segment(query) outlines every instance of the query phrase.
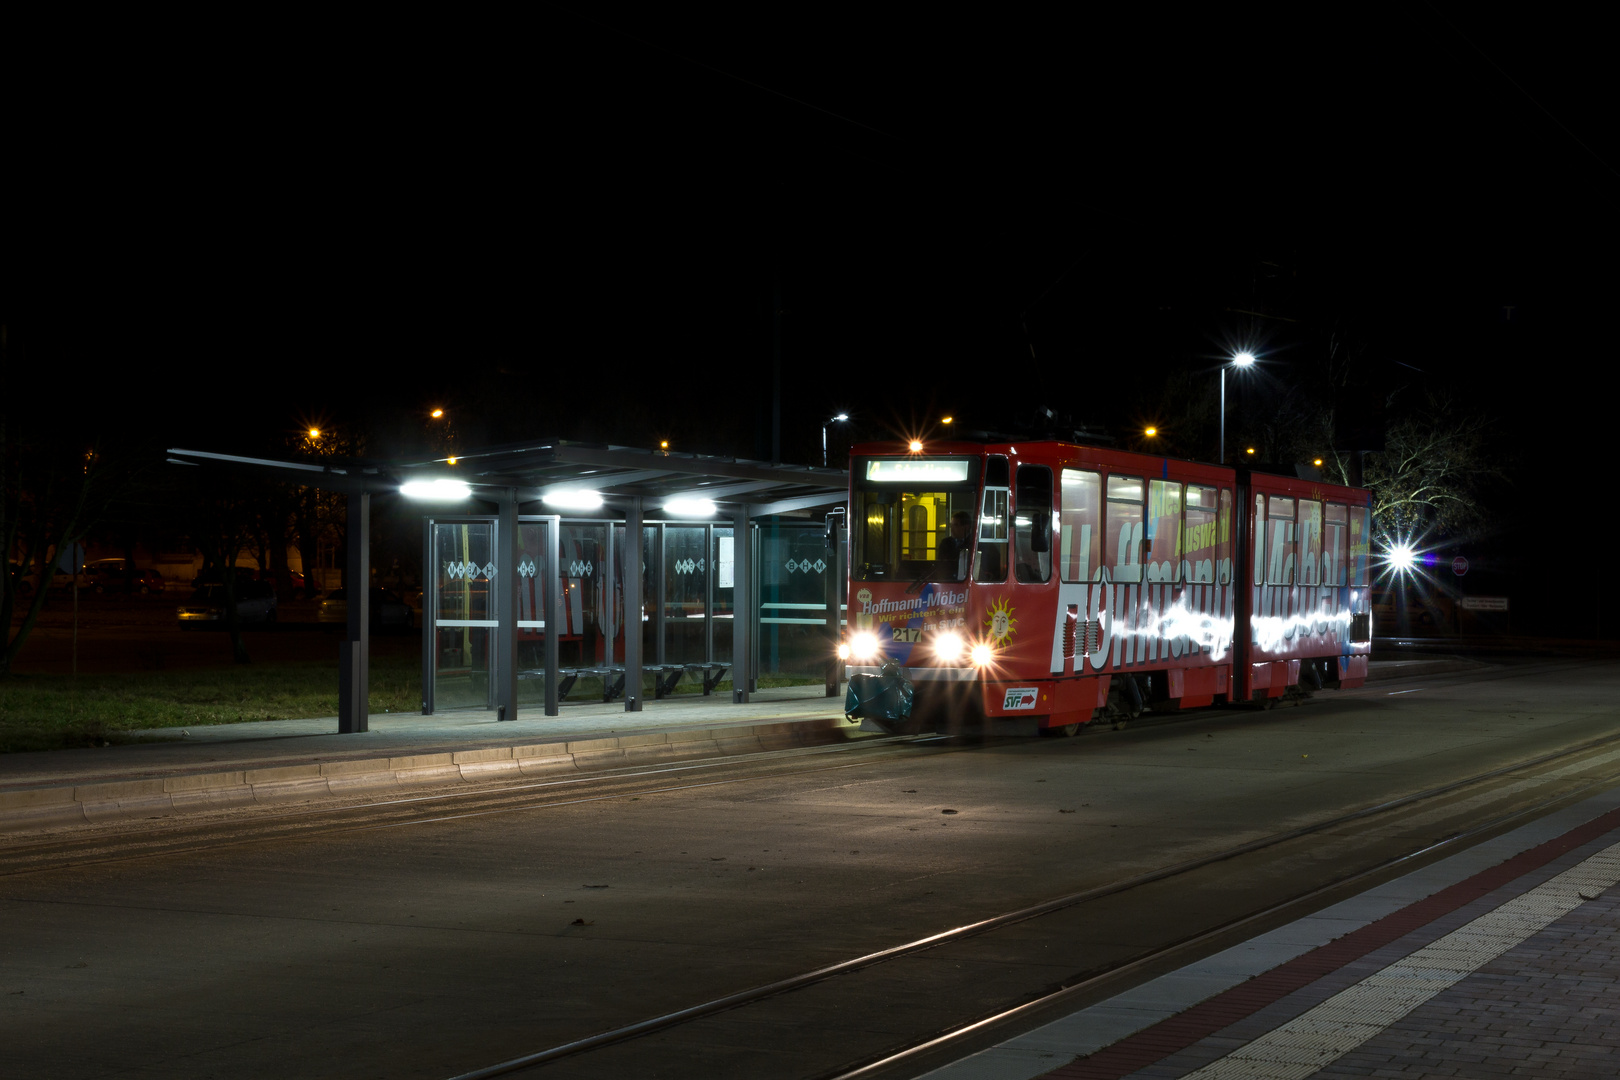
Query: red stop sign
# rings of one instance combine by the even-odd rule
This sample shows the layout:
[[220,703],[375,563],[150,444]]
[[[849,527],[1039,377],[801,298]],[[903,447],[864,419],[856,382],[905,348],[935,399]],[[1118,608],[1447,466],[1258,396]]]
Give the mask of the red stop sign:
[[1454,575],[1461,577],[1466,574],[1469,568],[1469,562],[1464,556],[1458,555],[1452,560],[1452,568]]

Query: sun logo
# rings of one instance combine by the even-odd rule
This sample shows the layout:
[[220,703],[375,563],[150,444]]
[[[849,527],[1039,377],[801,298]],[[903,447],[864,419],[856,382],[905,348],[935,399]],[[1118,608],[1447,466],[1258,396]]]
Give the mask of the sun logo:
[[1000,644],[1016,632],[1016,619],[1013,615],[1013,608],[1007,603],[1006,597],[996,599],[991,608],[986,623],[989,638]]

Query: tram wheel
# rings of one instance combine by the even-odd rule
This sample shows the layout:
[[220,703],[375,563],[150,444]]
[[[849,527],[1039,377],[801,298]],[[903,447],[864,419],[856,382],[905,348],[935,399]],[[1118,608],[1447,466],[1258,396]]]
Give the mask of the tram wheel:
[[1077,722],[1071,724],[1058,726],[1044,727],[1040,729],[1040,734],[1045,737],[1060,738],[1068,738],[1077,736],[1083,725]]

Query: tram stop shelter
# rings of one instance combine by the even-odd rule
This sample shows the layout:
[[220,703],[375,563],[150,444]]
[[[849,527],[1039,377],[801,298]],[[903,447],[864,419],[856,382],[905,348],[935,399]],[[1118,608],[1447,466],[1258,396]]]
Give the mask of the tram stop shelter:
[[[709,695],[729,681],[732,703],[746,703],[757,688],[762,659],[823,673],[826,696],[838,696],[840,671],[833,652],[844,617],[846,475],[839,470],[668,451],[558,441],[495,447],[446,461],[276,460],[181,449],[167,451],[172,464],[249,470],[274,479],[344,494],[347,498],[346,582],[370,582],[370,498],[387,492],[423,500],[422,712],[474,707],[514,720],[521,705],[555,716],[569,695],[623,701],[626,712],[642,711],[647,679],[657,700],[687,681]],[[339,732],[366,731],[370,645],[370,589],[350,587],[339,659]]]

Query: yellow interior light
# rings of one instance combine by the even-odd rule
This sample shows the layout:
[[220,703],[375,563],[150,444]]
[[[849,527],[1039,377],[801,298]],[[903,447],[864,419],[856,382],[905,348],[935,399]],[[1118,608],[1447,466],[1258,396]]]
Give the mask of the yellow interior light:
[[430,416],[435,419],[444,417],[444,411],[441,409],[433,409]]
[[446,462],[451,465],[455,465],[457,462],[457,457],[449,457]]
[[1157,432],[1156,427],[1149,427],[1145,429],[1145,434],[1150,437],[1156,436]]

